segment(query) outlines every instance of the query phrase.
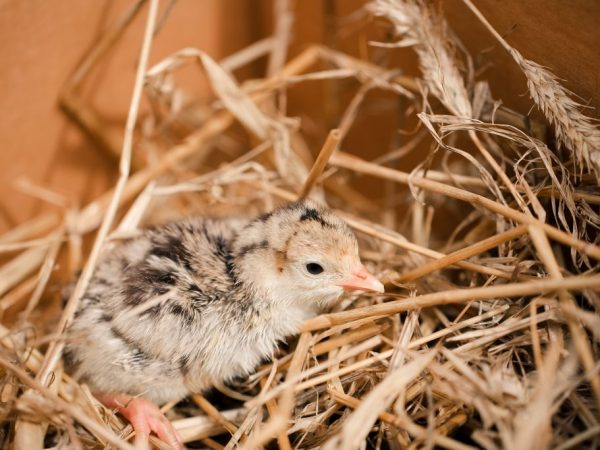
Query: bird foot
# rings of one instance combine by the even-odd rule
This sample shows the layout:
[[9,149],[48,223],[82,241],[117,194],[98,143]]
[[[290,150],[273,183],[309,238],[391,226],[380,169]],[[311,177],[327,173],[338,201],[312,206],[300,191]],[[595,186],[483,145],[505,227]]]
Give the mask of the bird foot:
[[157,405],[148,400],[119,393],[112,393],[110,394],[101,394],[96,396],[105,406],[111,409],[115,409],[130,422],[136,434],[136,442],[140,442],[148,443],[149,435],[152,432],[156,434],[158,438],[170,446],[178,450],[183,450],[183,444],[177,432],[171,423],[160,410]]

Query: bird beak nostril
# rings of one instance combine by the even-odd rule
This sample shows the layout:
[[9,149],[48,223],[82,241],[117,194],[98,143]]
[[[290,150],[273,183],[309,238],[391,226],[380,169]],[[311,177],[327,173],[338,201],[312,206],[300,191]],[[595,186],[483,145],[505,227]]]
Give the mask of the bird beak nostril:
[[352,274],[357,278],[366,280],[367,279],[372,276],[368,271],[364,265],[360,265],[360,266],[352,271]]
[[382,293],[385,291],[383,284],[374,276],[361,264],[351,271],[351,276],[339,283],[338,286],[353,290],[359,290],[372,291]]

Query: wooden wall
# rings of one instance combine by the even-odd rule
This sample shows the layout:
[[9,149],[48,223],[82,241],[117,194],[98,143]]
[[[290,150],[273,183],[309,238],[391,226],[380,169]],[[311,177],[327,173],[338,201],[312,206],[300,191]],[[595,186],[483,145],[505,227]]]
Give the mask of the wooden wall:
[[[72,204],[84,204],[112,186],[116,173],[114,161],[97,151],[57,109],[56,99],[64,82],[102,30],[125,10],[132,0],[17,0],[0,2],[0,116],[0,233],[50,207],[14,188],[20,176],[60,193]],[[477,4],[492,23],[525,56],[547,66],[565,80],[565,84],[591,106],[590,115],[600,117],[600,53],[597,49],[600,39],[600,2],[593,0],[478,0]],[[151,63],[182,47],[199,47],[218,59],[270,33],[272,26],[272,1],[266,0],[179,0],[153,46]],[[372,22],[363,27],[353,14],[364,2],[360,0],[296,0],[295,5],[295,31],[291,54],[295,54],[316,41],[356,55],[377,57],[377,50],[367,47],[368,40],[385,32],[384,27]],[[443,5],[451,23],[481,66],[494,61],[486,70],[495,95],[513,108],[526,112],[530,107],[525,82],[518,69],[459,0],[446,0]],[[124,122],[131,93],[134,72],[144,21],[143,13],[135,21],[119,44],[85,86],[84,96],[107,118],[116,124]],[[310,111],[315,123],[327,116],[326,108],[337,107],[320,103],[320,94],[309,97],[292,94],[290,110]],[[354,146],[365,148],[374,147],[373,139],[389,139],[395,124],[374,122],[381,130],[355,138]],[[188,72],[186,85],[200,95],[207,95],[206,86],[196,82],[198,75]],[[397,62],[409,73],[416,72],[415,59],[408,52]],[[163,8],[170,2],[162,1]]]

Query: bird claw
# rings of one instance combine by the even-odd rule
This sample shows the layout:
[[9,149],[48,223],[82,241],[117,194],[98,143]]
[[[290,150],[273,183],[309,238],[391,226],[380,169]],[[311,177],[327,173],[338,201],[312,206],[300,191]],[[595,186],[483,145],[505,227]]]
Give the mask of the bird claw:
[[180,450],[184,448],[181,439],[172,424],[160,410],[157,405],[148,400],[142,398],[126,396],[123,394],[107,395],[99,396],[99,400],[108,407],[112,408],[116,408],[118,412],[130,422],[136,434],[136,442],[148,443],[149,436],[152,431],[161,440],[173,448]]

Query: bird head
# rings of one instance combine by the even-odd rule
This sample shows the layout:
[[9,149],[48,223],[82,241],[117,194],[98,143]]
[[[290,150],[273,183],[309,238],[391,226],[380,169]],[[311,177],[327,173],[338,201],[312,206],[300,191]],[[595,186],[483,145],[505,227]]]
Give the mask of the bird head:
[[259,217],[242,230],[235,242],[235,253],[247,279],[260,290],[268,292],[270,297],[277,301],[303,306],[311,310],[324,308],[335,302],[345,290],[360,290],[383,292],[384,288],[381,282],[370,273],[360,261],[356,237],[345,222],[324,206],[311,201],[303,201],[290,204]]

